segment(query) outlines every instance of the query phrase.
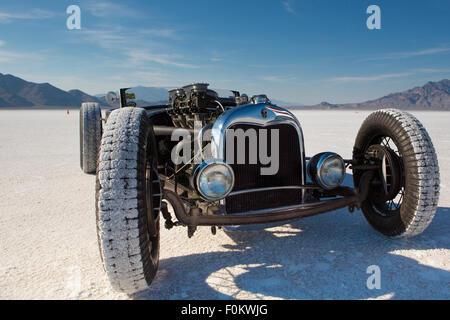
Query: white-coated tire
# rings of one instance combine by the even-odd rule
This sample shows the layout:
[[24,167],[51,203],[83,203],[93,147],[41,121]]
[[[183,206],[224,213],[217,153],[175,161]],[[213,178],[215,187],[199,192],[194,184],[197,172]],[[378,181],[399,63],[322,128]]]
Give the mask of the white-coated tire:
[[[146,289],[150,284],[155,276],[158,267],[159,255],[159,217],[160,185],[152,170],[148,169],[151,164],[151,128],[144,109],[138,108],[123,108],[112,111],[105,126],[101,142],[97,175],[96,202],[96,215],[99,246],[105,270],[114,289],[130,294]],[[158,233],[152,235],[150,230],[153,226]],[[149,219],[149,212],[153,212],[155,220]]]
[[[369,198],[362,203],[362,210],[369,223],[378,231],[388,236],[395,237],[410,237],[422,233],[431,222],[435,214],[438,205],[440,185],[439,167],[436,153],[429,135],[419,120],[410,113],[394,109],[383,109],[370,114],[363,123],[358,133],[355,143],[353,159],[356,165],[361,164],[365,150],[371,145],[380,143],[382,137],[389,137],[385,141],[392,141],[397,150],[401,164],[403,187],[403,195],[400,207],[394,206],[385,211],[379,209],[379,205]],[[357,170],[354,174],[355,187],[359,185],[361,175]],[[369,195],[373,194],[373,190],[369,190]]]
[[101,110],[98,103],[89,102],[87,103],[83,103],[80,110],[80,166],[85,173],[92,174],[96,173],[97,160],[98,156],[98,151],[102,134],[102,127]]

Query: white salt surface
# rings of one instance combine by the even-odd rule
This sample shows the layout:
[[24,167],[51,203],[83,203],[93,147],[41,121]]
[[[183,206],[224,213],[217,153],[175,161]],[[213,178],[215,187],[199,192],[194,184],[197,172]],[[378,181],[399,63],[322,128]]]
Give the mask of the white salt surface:
[[[450,113],[428,112],[414,112],[428,130],[437,150],[441,173],[441,194],[439,207],[435,218],[424,234],[408,239],[389,239],[375,232],[368,224],[360,212],[350,213],[345,209],[284,224],[249,228],[245,231],[220,231],[213,237],[208,227],[200,227],[192,239],[188,239],[186,229],[181,227],[168,230],[161,228],[161,257],[159,271],[150,289],[132,297],[112,291],[102,267],[97,244],[94,207],[95,177],[83,174],[79,167],[78,112],[52,111],[0,111],[0,299],[228,299],[232,298],[257,299],[271,298],[284,299],[450,299]],[[307,156],[323,151],[335,151],[350,159],[354,139],[361,123],[369,112],[333,111],[305,111],[296,113],[303,126]],[[366,272],[369,265],[379,265],[381,272],[381,288],[371,290],[365,285],[369,276]],[[351,175],[345,182],[351,184]]]

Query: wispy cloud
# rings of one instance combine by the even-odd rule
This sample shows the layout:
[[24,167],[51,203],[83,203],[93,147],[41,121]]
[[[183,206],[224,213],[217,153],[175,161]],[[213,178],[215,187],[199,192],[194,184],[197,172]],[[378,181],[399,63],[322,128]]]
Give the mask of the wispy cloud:
[[420,73],[448,73],[450,72],[450,68],[441,68],[437,69],[433,68],[422,68],[418,69],[415,69],[415,72]]
[[11,62],[15,60],[16,60],[21,57],[20,54],[17,54],[15,53],[2,50],[0,50],[0,62]]
[[242,53],[242,49],[241,48],[237,49],[238,48],[230,49],[226,49],[220,48],[220,50],[218,49],[210,49],[208,53],[210,57],[209,56],[209,61],[214,62],[221,62],[226,61],[230,63],[232,63],[236,61],[236,57],[237,57]]
[[5,49],[5,46],[6,42],[2,40],[0,40],[0,47],[3,47],[0,51],[0,62],[7,63],[14,63],[12,64],[41,60],[44,58],[42,56],[34,52],[30,53],[31,52],[18,52]]
[[372,61],[383,60],[400,59],[404,59],[408,58],[421,56],[432,55],[442,53],[448,53],[450,52],[450,48],[448,47],[440,47],[436,48],[430,48],[421,50],[405,52],[390,53],[378,56],[366,58],[361,61]]
[[139,32],[145,35],[149,35],[163,38],[174,39],[179,39],[179,36],[177,35],[175,30],[171,29],[144,29],[146,30],[142,30]]
[[396,78],[400,78],[407,77],[415,75],[424,74],[446,73],[450,72],[449,68],[438,69],[430,68],[420,68],[416,69],[401,73],[396,73],[382,74],[370,76],[354,76],[336,77],[328,79],[329,81],[338,83],[361,82],[368,82],[379,81]]
[[[100,29],[95,30],[91,29],[83,29],[80,35],[86,40],[105,49],[110,50],[125,56],[128,62],[136,66],[144,65],[149,62],[154,62],[162,65],[183,68],[198,68],[198,66],[182,61],[185,59],[182,55],[174,53],[166,53],[171,49],[163,43],[146,38],[142,32],[132,33],[117,26],[112,28]],[[172,33],[167,31],[166,36]]]
[[139,15],[139,12],[129,8],[129,6],[124,5],[110,1],[86,1],[83,6],[90,14],[100,18],[121,16],[119,17],[135,17]]
[[46,19],[51,18],[57,15],[56,13],[50,11],[39,9],[33,9],[33,10],[26,12],[18,13],[4,12],[0,12],[0,23],[11,23],[15,20],[27,20]]
[[377,81],[389,79],[394,78],[398,78],[405,77],[415,74],[411,72],[406,72],[404,73],[397,73],[385,74],[370,76],[358,76],[338,77],[330,78],[329,80],[333,82],[364,82]]
[[[30,60],[40,60],[43,58],[42,57],[34,53],[25,53],[10,51],[4,50],[0,50],[0,62],[7,63],[19,63],[30,62]],[[0,46],[2,46],[2,43],[0,43]]]
[[158,70],[153,70],[151,71],[141,71],[133,72],[129,75],[133,78],[130,82],[140,83],[138,85],[149,86],[168,87],[175,84],[179,81],[173,79],[173,77],[168,73],[164,71]]
[[81,38],[75,40],[71,39],[71,41],[83,42],[88,41],[93,44],[105,49],[112,50],[117,53],[121,53],[125,52],[129,55],[130,48],[135,48],[138,56],[143,51],[149,51],[153,52],[158,51],[163,51],[167,52],[170,48],[171,41],[163,41],[151,37],[148,35],[153,35],[156,37],[161,37],[173,39],[177,38],[175,30],[169,29],[161,29],[141,30],[135,31],[118,26],[102,26],[102,29],[82,29],[79,34]]
[[130,42],[130,38],[126,36],[121,34],[120,29],[116,28],[109,30],[101,30],[83,29],[81,33],[87,40],[92,42],[104,48],[110,49],[117,48]]
[[283,82],[292,81],[296,79],[295,77],[291,76],[264,76],[260,78],[262,80],[272,82]]
[[290,12],[288,13],[294,14],[296,13],[294,9],[292,8],[291,1],[287,0],[288,1],[281,1],[283,7],[285,11]]
[[198,66],[177,61],[183,57],[181,55],[173,54],[155,54],[148,51],[140,50],[131,50],[126,53],[129,58],[129,62],[137,64],[141,64],[145,62],[155,62],[164,65],[173,66],[183,68],[198,68]]

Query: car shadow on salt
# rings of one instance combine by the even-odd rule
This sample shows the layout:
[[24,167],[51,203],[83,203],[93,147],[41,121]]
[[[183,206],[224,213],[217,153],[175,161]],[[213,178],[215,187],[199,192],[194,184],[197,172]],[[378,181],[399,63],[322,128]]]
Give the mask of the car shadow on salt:
[[[161,260],[159,270],[151,289],[136,294],[132,298],[141,299],[261,299],[265,298],[290,299],[371,299],[375,298],[398,299],[450,299],[450,272],[443,269],[449,262],[440,260],[439,250],[450,249],[450,208],[440,206],[432,223],[420,236],[404,239],[391,239],[379,234],[370,227],[359,210],[351,214],[346,209],[299,220],[289,221],[284,224],[277,224],[255,227],[245,230],[225,230],[226,235],[230,237],[235,244],[221,245],[226,251],[204,253],[170,258]],[[372,274],[367,273],[367,268],[373,264],[380,268],[381,289],[371,289],[367,288],[367,280]]]

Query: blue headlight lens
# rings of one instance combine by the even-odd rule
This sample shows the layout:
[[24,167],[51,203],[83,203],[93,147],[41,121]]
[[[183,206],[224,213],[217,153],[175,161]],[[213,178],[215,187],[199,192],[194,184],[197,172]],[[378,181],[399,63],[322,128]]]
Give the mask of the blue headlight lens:
[[228,195],[231,191],[234,185],[234,175],[232,170],[230,166],[224,162],[218,161],[210,161],[209,163],[205,163],[201,165],[197,173],[196,182],[198,191],[202,196],[208,200],[218,200],[222,199]]
[[323,162],[319,172],[320,177],[323,183],[330,188],[338,187],[342,182],[344,178],[345,174],[345,167],[344,163],[340,157],[333,156],[328,158]]
[[308,173],[312,181],[316,183],[324,189],[330,190],[339,186],[343,181],[345,177],[345,164],[342,158],[338,154],[330,152],[323,152],[325,153],[320,153],[311,158],[308,164]]

